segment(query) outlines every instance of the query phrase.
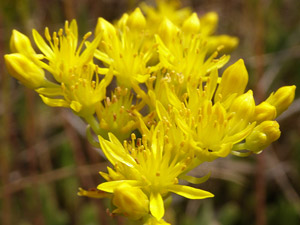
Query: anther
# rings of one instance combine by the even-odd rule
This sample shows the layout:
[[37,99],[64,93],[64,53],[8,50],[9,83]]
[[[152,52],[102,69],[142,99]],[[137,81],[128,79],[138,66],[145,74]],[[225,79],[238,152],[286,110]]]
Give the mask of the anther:
[[51,35],[50,35],[48,27],[46,27],[45,30],[45,36],[46,38],[50,43],[51,39]]
[[58,32],[58,36],[62,36],[63,34],[63,29],[61,27]]
[[85,34],[83,38],[85,40],[91,36],[92,34],[92,32],[89,32]]

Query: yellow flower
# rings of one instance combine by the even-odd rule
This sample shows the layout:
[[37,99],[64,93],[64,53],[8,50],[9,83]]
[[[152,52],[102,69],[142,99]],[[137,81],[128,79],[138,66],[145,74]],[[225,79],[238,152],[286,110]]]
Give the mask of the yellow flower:
[[[89,32],[84,35],[82,42],[78,46],[78,30],[76,21],[73,19],[69,26],[68,20],[65,23],[65,30],[61,29],[57,32],[53,32],[53,37],[51,38],[48,28],[45,29],[45,37],[49,43],[48,45],[45,41],[35,29],[33,29],[33,36],[36,44],[43,54],[45,59],[48,61],[48,65],[44,64],[40,64],[52,74],[54,78],[57,82],[62,83],[68,84],[72,79],[71,75],[75,75],[75,79],[77,75],[71,72],[71,71],[76,69],[80,70],[88,64],[92,62],[93,58],[94,52],[99,43],[100,38],[96,38],[86,49],[82,50],[85,40],[93,33]],[[108,71],[106,70],[101,71],[99,68],[98,73],[105,73]]]
[[110,65],[113,69],[119,86],[127,88],[137,87],[139,83],[144,83],[149,78],[151,70],[147,64],[155,50],[154,44],[148,48],[145,44],[147,37],[144,29],[145,23],[145,18],[138,7],[134,12],[129,15],[125,14],[123,16],[119,21],[118,25],[118,29],[102,18],[99,17],[95,33],[99,37],[101,37],[101,42],[98,49],[95,53],[95,57],[101,61],[106,65]]
[[[166,106],[158,102],[156,108],[159,119],[165,122],[165,124],[176,124],[176,126],[167,125],[170,134],[173,129],[174,137],[181,142],[183,146],[188,144],[194,150],[199,160],[199,164],[204,161],[210,161],[220,157],[225,157],[231,153],[240,156],[245,156],[252,152],[258,153],[271,143],[279,138],[280,133],[278,123],[272,120],[276,118],[276,109],[280,112],[288,107],[293,100],[295,88],[294,86],[281,88],[276,93],[271,95],[266,101],[256,107],[252,91],[250,90],[244,93],[248,80],[248,74],[242,59],[238,61],[226,69],[220,79],[216,70],[212,71],[206,79],[200,80],[199,84],[188,83],[187,92],[179,96],[171,85],[165,82],[164,87],[170,105],[166,111]],[[245,154],[239,150],[249,150]]]
[[146,4],[147,3],[142,3],[141,6],[142,10],[145,12],[148,22],[148,26],[153,29],[154,28],[158,26],[164,18],[167,18],[175,24],[177,25],[181,25],[184,20],[189,16],[193,13],[192,12],[190,8],[186,7],[187,8],[181,8],[180,10],[180,2],[177,0],[158,0],[156,2],[157,4],[157,8],[155,8]]
[[[100,41],[100,37],[96,38],[82,51],[84,43],[91,34],[91,31],[85,35],[82,42],[78,45],[78,30],[76,21],[74,19],[70,24],[66,20],[64,30],[60,29],[58,32],[54,32],[52,38],[47,27],[45,30],[45,36],[48,44],[37,31],[33,29],[33,37],[36,44],[42,54],[36,54],[32,47],[29,39],[23,34],[15,30],[13,32],[10,43],[13,52],[17,52],[5,56],[7,66],[10,73],[24,84],[29,87],[36,90],[47,105],[55,107],[69,107],[78,115],[84,117],[88,117],[95,113],[96,105],[105,98],[106,88],[110,82],[113,76],[112,71],[108,72],[108,69],[101,69],[93,64],[94,53]],[[46,80],[44,70],[48,70],[53,76]],[[100,79],[99,74],[107,74],[104,79]]]
[[40,95],[44,103],[50,106],[55,107],[68,107],[72,109],[75,113],[82,117],[86,118],[91,116],[95,113],[96,107],[105,97],[106,92],[106,88],[111,81],[112,77],[112,71],[108,72],[108,73],[100,82],[98,67],[92,64],[90,64],[77,69],[70,70],[68,76],[69,74],[70,80],[66,83],[62,83],[60,88],[40,88],[36,90]]
[[201,199],[210,197],[214,197],[211,193],[191,187],[178,184],[178,176],[183,173],[184,173],[193,159],[192,155],[187,154],[185,159],[179,159],[172,153],[173,151],[172,146],[165,143],[165,135],[162,127],[159,123],[154,130],[152,130],[151,140],[148,140],[146,136],[143,136],[142,140],[138,139],[135,145],[135,136],[133,133],[131,143],[124,142],[124,146],[119,142],[116,137],[109,133],[109,141],[99,137],[102,150],[108,159],[115,167],[115,171],[109,169],[109,174],[101,173],[101,174],[108,182],[103,183],[98,186],[98,189],[110,193],[114,193],[115,189],[124,184],[138,188],[148,196],[149,200],[149,209],[151,214],[159,221],[164,215],[164,205],[163,198],[167,196],[170,191],[191,199]]
[[[182,76],[183,80],[181,85],[185,88],[187,81],[191,82],[198,83],[199,79],[205,77],[211,71],[222,67],[229,60],[229,56],[224,55],[217,59],[218,52],[213,53],[215,54],[208,55],[208,50],[206,39],[199,34],[188,34],[167,19],[165,19],[162,23],[159,29],[159,35],[155,35],[156,40],[158,47],[159,58],[161,66],[165,68],[173,74],[173,76]],[[190,28],[197,23],[193,22],[194,25],[186,25],[184,28],[189,30],[198,28]],[[190,20],[195,20],[199,18],[193,18]],[[197,17],[194,13],[192,16]]]
[[111,93],[112,98],[107,97],[104,101],[104,105],[102,104],[97,105],[96,112],[97,117],[99,121],[99,125],[102,133],[96,133],[107,139],[108,137],[108,132],[113,133],[118,139],[122,141],[129,137],[131,132],[137,127],[137,118],[135,118],[134,110],[139,109],[138,102],[134,105],[132,101],[134,95],[126,88],[117,87],[114,92]]

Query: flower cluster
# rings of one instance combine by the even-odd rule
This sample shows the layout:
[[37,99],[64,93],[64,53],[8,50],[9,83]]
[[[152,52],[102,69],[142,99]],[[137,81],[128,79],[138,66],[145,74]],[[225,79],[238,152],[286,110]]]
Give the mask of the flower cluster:
[[[39,52],[35,51],[26,35],[14,30],[12,34],[10,45],[13,53],[5,55],[5,60],[8,71],[24,85],[36,91],[45,104],[54,107],[67,107],[88,123],[87,138],[94,145],[100,147],[112,166],[107,168],[107,173],[99,172],[106,181],[101,183],[96,191],[80,189],[79,195],[100,198],[110,198],[115,208],[112,214],[121,214],[134,220],[140,220],[146,225],[169,224],[163,220],[165,209],[164,201],[173,193],[192,199],[200,199],[214,197],[210,192],[180,184],[180,179],[196,185],[207,180],[208,176],[198,178],[186,174],[204,162],[208,162],[227,155],[245,156],[260,152],[280,137],[279,125],[274,119],[287,109],[294,99],[295,86],[285,86],[273,93],[264,101],[258,104],[254,100],[252,89],[247,91],[248,73],[243,60],[238,60],[219,75],[219,70],[227,63],[230,57],[228,53],[238,45],[238,39],[227,35],[214,35],[218,21],[217,13],[211,12],[199,17],[188,8],[180,9],[175,2],[158,1],[157,9],[142,3],[141,8],[144,12],[137,8],[129,14],[125,13],[114,25],[103,18],[98,19],[93,38],[91,32],[87,33],[79,44],[76,20],[65,23],[65,27],[50,35],[49,28],[45,29],[44,38],[34,29],[33,38]],[[99,141],[94,139],[97,134]]]

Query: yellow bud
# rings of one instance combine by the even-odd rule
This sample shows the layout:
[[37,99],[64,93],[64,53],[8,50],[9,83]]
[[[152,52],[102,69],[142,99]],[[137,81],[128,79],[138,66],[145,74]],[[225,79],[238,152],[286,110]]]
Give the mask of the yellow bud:
[[125,183],[123,184],[122,184],[118,187],[114,189],[113,204],[118,208],[112,212],[117,213],[121,213],[130,218],[135,220],[139,219],[149,213],[149,202],[148,198],[140,188],[130,186],[130,185]]
[[176,36],[179,31],[179,28],[170,21],[169,19],[165,18],[159,27],[158,32],[159,35],[162,40],[166,43],[167,43],[171,42],[174,37]]
[[243,60],[241,59],[240,59],[232,65],[227,68],[224,72],[219,86],[216,93],[215,98],[216,101],[223,101],[227,99],[230,95],[235,93],[239,95],[243,93],[247,85],[248,81],[248,73]]
[[116,30],[114,26],[109,22],[107,21],[103,18],[98,18],[98,19],[95,31],[95,36],[102,34],[105,41],[110,39],[114,36],[116,35]]
[[279,88],[274,94],[274,92],[270,95],[266,101],[267,102],[275,107],[277,111],[277,116],[278,116],[288,109],[288,108],[293,101],[294,100],[296,87],[297,86],[294,85],[290,86],[286,86]]
[[127,23],[128,19],[128,17],[129,17],[127,13],[124,13],[120,19],[118,20],[117,25],[118,29],[119,29],[123,30]]
[[127,22],[127,24],[130,29],[134,29],[139,30],[144,29],[146,25],[146,20],[140,9],[141,8],[136,8],[129,16]]
[[236,119],[240,120],[241,119],[245,120],[243,121],[248,121],[253,117],[255,110],[255,102],[253,97],[253,93],[250,89],[247,93],[241,95],[234,100],[230,108],[230,112],[234,112],[235,114]]
[[279,125],[276,121],[265,121],[255,127],[251,134],[246,138],[245,147],[249,150],[255,153],[259,153],[273,142],[277,140],[280,136],[280,132]]
[[238,46],[239,40],[238,38],[226,35],[217,35],[219,36],[215,36],[209,37],[208,44],[209,51],[212,52],[217,51],[215,50],[222,46],[221,50],[218,52],[221,54],[227,53],[232,51],[233,50]]
[[25,56],[19,53],[12,53],[14,54],[9,54],[5,55],[5,62],[9,73],[23,84],[28,87],[32,89],[35,89],[45,85],[47,80],[45,78],[44,71]]
[[200,28],[200,21],[196,13],[193,13],[192,15],[183,22],[182,28],[183,32],[185,32],[189,34],[195,33],[194,34],[199,32]]
[[200,18],[201,28],[201,33],[205,35],[210,35],[215,32],[217,26],[218,20],[218,14],[215,12],[210,12],[208,13],[207,13],[203,16]]
[[13,30],[12,35],[10,41],[10,47],[12,52],[18,52],[23,54],[28,55],[36,54],[34,50],[28,37],[20,32],[16,30]]
[[263,101],[265,102],[263,102],[255,107],[255,111],[253,121],[257,121],[255,122],[260,123],[267,120],[274,120],[276,117],[276,108],[267,102]]

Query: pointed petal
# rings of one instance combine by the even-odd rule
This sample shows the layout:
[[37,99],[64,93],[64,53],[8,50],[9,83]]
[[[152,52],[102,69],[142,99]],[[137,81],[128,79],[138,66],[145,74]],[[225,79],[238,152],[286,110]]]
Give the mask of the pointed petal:
[[[132,168],[136,163],[134,159],[128,154],[125,151],[123,145],[121,149],[121,147],[120,144],[114,143],[106,140],[100,136],[98,136],[100,142],[101,148],[103,152],[109,161],[114,165],[117,163],[115,162],[120,162]],[[110,134],[110,137],[112,137],[112,134]]]
[[96,49],[94,55],[96,58],[103,62],[108,64],[109,65],[111,64],[113,60],[105,53],[100,51],[101,50]]
[[42,95],[39,96],[41,97],[43,102],[47,105],[53,107],[65,107],[69,108],[69,103],[67,102],[63,99],[54,99],[46,97]]
[[178,178],[188,181],[189,183],[196,184],[200,184],[206,182],[209,178],[211,174],[212,173],[208,173],[208,174],[204,176],[199,178],[191,176],[185,175],[186,174],[180,175],[180,177]]
[[73,19],[70,24],[70,30],[74,36],[74,46],[76,49],[78,42],[77,44],[78,38],[78,28],[77,23],[75,19]]
[[173,185],[169,187],[168,190],[182,196],[186,198],[193,199],[202,199],[211,197],[215,197],[214,196],[212,193],[199,189],[187,186],[181,185]]
[[150,211],[153,216],[158,220],[160,220],[164,215],[164,205],[162,197],[160,193],[154,193],[152,192],[150,196]]
[[54,54],[52,50],[42,37],[34,28],[32,31],[32,32],[34,40],[37,46],[46,57],[49,61],[49,59],[54,57]]
[[115,181],[111,181],[102,183],[96,187],[98,188],[96,189],[110,193],[113,193],[114,189],[120,186],[120,185],[125,183],[131,186],[136,187],[141,186],[141,183],[139,181],[133,180],[119,180]]
[[57,87],[49,87],[48,89],[48,87],[35,89],[36,92],[42,95],[50,96],[54,97],[55,96],[63,96],[63,93],[61,87],[57,85]]
[[139,83],[144,83],[149,79],[150,75],[149,74],[141,75],[143,74],[138,74],[133,78]]
[[77,194],[79,195],[77,196],[84,196],[94,198],[107,198],[111,197],[111,194],[103,191],[98,190],[94,189],[96,190],[85,190],[81,188],[79,188],[79,190]]

